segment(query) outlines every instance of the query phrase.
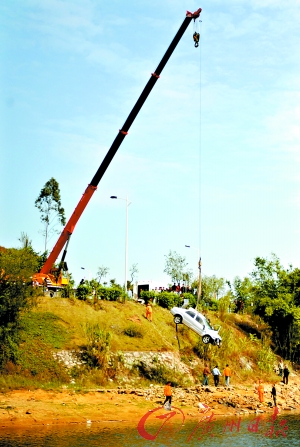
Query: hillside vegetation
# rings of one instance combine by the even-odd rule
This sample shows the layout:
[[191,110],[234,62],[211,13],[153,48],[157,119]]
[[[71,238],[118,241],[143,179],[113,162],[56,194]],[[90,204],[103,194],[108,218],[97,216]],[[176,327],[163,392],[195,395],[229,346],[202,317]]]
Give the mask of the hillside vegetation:
[[[152,323],[145,318],[145,306],[132,301],[124,303],[100,300],[95,306],[89,301],[81,301],[76,299],[40,297],[37,306],[30,311],[25,313],[21,319],[20,342],[15,357],[15,362],[8,362],[0,378],[1,389],[24,386],[51,388],[63,385],[85,388],[96,386],[117,386],[120,380],[126,377],[136,384],[161,383],[170,378],[176,383],[182,385],[190,383],[183,376],[159,364],[155,368],[140,364],[131,370],[124,366],[122,354],[127,351],[143,351],[172,352],[190,368],[194,383],[201,383],[203,363],[209,363],[212,369],[218,363],[220,370],[228,363],[234,372],[234,382],[252,381],[259,377],[271,380],[274,375],[273,368],[277,360],[270,347],[268,328],[258,317],[215,311],[208,311],[208,315],[213,325],[221,325],[220,333],[223,339],[221,348],[210,345],[204,345],[200,337],[184,325],[178,325],[178,333],[171,312],[159,306],[154,306]],[[68,370],[54,358],[53,353],[63,350],[72,351],[85,361],[82,365]],[[113,361],[111,353],[115,355]]]

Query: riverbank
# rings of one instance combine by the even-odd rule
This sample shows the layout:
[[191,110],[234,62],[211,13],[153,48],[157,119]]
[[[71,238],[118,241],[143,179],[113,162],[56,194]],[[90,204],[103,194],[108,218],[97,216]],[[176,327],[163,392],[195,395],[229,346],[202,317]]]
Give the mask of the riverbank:
[[[64,389],[59,391],[29,390],[18,390],[0,394],[0,427],[27,427],[41,425],[70,424],[113,423],[135,427],[143,415],[161,405],[163,401],[163,386],[150,385],[147,389],[134,389],[129,387],[113,389],[101,389],[79,392],[73,389]],[[199,385],[187,388],[173,388],[173,405],[182,410],[187,420],[199,417],[202,404],[209,406],[217,417],[272,413],[271,384],[265,384],[265,403],[259,402],[255,384],[234,385],[229,388]],[[288,386],[279,382],[276,384],[277,394],[277,403],[279,412],[300,413],[300,377],[293,373]]]

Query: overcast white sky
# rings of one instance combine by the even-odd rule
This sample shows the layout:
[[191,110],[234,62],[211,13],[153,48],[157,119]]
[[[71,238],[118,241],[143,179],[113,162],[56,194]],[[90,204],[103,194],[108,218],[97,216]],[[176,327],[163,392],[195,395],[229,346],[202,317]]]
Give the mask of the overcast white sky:
[[[299,267],[300,203],[300,0],[294,0],[212,0],[203,2],[171,0],[116,1],[88,0],[3,0],[0,5],[1,71],[1,189],[0,246],[17,247],[21,231],[28,233],[37,251],[43,251],[42,225],[34,202],[46,181],[53,177],[60,183],[62,202],[68,219],[95,173],[131,109],[184,19],[186,10],[203,9],[200,26],[201,42],[199,49],[193,47],[193,24],[188,28],[82,216],[71,239],[67,260],[76,280],[80,281],[85,266],[87,276],[95,276],[98,266],[104,265],[110,268],[109,278],[124,282],[125,220],[125,201],[110,200],[109,196],[129,197],[129,266],[138,262],[139,279],[151,279],[165,285],[168,280],[164,272],[164,256],[171,249],[186,257],[197,275],[197,251],[185,248],[186,243],[201,251],[204,275],[216,275],[231,280],[236,276],[245,276],[251,271],[255,257],[276,253],[286,267],[290,263]],[[50,250],[56,241],[55,236],[49,245]]]

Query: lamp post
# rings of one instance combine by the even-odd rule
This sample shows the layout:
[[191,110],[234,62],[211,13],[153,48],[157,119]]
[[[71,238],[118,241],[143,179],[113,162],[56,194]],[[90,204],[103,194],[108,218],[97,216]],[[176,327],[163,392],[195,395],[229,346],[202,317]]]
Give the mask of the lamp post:
[[126,203],[126,218],[125,237],[125,282],[124,287],[126,295],[127,295],[127,275],[128,255],[128,208],[131,203],[128,198],[129,197],[123,198],[115,196],[110,196],[111,199],[115,199],[124,200]]
[[200,252],[199,248],[193,247],[189,245],[185,245],[186,248],[191,248],[197,250],[198,254],[198,260],[199,258],[198,265],[198,281],[197,296],[197,300],[196,309],[198,309],[198,305],[200,300],[201,294],[202,284],[201,269],[202,263],[201,261]]
[[[91,274],[90,275],[90,271],[91,270],[87,269],[87,279],[90,280]],[[81,269],[85,271],[86,270],[85,267],[81,267]]]

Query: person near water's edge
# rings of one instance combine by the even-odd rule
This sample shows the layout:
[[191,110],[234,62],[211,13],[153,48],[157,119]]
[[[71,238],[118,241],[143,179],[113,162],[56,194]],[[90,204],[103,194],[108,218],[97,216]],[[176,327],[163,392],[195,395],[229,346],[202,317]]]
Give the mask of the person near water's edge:
[[287,385],[288,385],[288,379],[290,371],[289,370],[287,365],[285,365],[283,371],[283,383]]
[[172,389],[171,382],[167,382],[167,383],[164,389],[165,400],[163,404],[164,406],[168,401],[171,409],[172,394]]
[[217,365],[213,368],[212,373],[214,379],[214,383],[216,387],[219,385],[219,379],[221,375],[221,374],[218,368],[218,365]]
[[225,386],[229,386],[230,382],[231,373],[231,369],[230,369],[228,364],[227,363],[223,373],[225,377]]
[[264,401],[264,387],[262,383],[262,380],[259,380],[259,384],[257,390],[259,398],[260,403],[263,403]]
[[203,371],[203,375],[204,379],[203,382],[203,386],[207,385],[207,386],[209,385],[208,380],[208,375],[212,373],[211,372],[208,366],[208,363],[207,365],[206,363]]
[[274,407],[278,406],[277,405],[276,400],[276,396],[277,392],[276,394],[276,388],[274,383],[272,386],[271,394],[273,398],[274,403]]

